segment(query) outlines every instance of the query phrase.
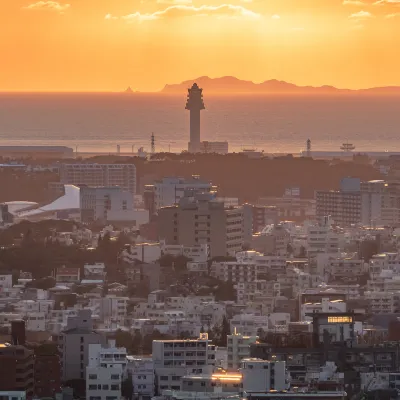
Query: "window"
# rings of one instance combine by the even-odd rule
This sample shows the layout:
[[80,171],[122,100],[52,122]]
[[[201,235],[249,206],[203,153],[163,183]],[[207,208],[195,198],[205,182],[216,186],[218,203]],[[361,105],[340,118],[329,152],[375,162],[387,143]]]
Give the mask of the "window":
[[120,378],[118,374],[116,375],[111,375],[111,379],[114,380],[118,380]]
[[163,381],[168,381],[168,376],[160,376],[160,380]]
[[92,385],[94,384],[90,385],[89,386],[89,390],[97,390],[97,385]]
[[80,338],[80,343],[84,343],[84,338],[82,335]]
[[105,390],[109,390],[109,385],[107,384],[103,384],[102,389]]
[[111,390],[115,391],[119,390],[119,385],[111,385]]
[[342,317],[336,316],[328,316],[328,323],[349,323],[353,322],[353,318],[350,316],[340,316]]
[[97,379],[97,375],[95,374],[89,374],[89,380],[96,380]]

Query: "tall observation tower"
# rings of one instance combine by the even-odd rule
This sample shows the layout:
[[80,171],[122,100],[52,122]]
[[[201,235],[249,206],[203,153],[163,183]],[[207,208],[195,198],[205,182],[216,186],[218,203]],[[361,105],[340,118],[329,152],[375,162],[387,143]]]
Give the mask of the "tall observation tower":
[[202,93],[202,89],[198,87],[198,86],[195,82],[192,87],[188,89],[187,103],[185,108],[190,111],[190,141],[188,145],[188,151],[191,153],[196,153],[200,151],[200,147],[201,143],[200,138],[200,111],[205,109]]

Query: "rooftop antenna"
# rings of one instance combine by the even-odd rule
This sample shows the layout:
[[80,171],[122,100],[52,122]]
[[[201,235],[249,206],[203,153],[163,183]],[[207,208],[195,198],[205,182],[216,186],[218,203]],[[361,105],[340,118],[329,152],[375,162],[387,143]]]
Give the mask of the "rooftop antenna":
[[155,140],[154,131],[151,136],[151,154],[155,154]]

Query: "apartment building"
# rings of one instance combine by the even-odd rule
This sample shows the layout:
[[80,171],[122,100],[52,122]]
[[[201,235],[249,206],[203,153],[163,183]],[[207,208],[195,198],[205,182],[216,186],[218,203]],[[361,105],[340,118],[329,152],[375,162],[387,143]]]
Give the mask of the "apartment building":
[[119,348],[115,347],[115,341],[111,341],[104,347],[100,344],[89,344],[89,351],[88,364],[86,368],[86,398],[89,400],[121,400],[121,384],[127,364],[127,353],[125,348]]
[[196,175],[189,179],[187,179],[176,177],[166,177],[153,183],[153,185],[146,185],[146,192],[153,193],[154,209],[158,210],[163,207],[177,205],[184,196],[189,194],[193,195],[197,193],[211,193],[214,189],[210,182],[202,181],[199,176]]
[[120,187],[97,187],[81,186],[80,191],[80,199],[81,221],[87,223],[97,221],[108,222],[106,221],[132,220],[135,216],[133,198],[131,191],[124,190]]
[[322,302],[311,302],[300,305],[300,313],[301,321],[311,321],[312,319],[311,314],[318,313],[342,313],[347,311],[347,306],[345,301],[339,299],[335,300],[331,300],[328,298],[322,298]]
[[136,168],[134,164],[100,164],[81,163],[77,164],[62,164],[60,168],[60,182],[64,184],[82,185],[98,187],[105,187],[118,186],[125,190],[130,192],[132,196],[136,194]]
[[223,203],[212,200],[211,194],[201,194],[190,198],[183,198],[178,205],[174,206],[161,208],[159,212],[160,239],[165,240],[166,245],[175,245],[194,246],[200,244],[208,244],[210,248],[210,257],[233,255],[237,252],[242,250],[243,242],[243,209],[239,207],[226,209]]
[[85,379],[85,373],[89,358],[89,346],[92,344],[100,344],[104,342],[103,337],[97,332],[93,330],[93,323],[90,310],[85,310],[79,310],[79,311],[76,317],[68,317],[66,329],[59,335],[59,346],[62,362],[62,378],[63,382],[74,379]]
[[342,281],[348,283],[355,283],[359,282],[360,278],[366,273],[368,269],[368,265],[364,263],[364,260],[353,258],[349,258],[339,257],[341,258],[329,259],[326,272],[327,274],[328,280],[337,281]]
[[379,254],[373,255],[369,262],[369,273],[372,279],[375,279],[379,277],[383,271],[388,270],[398,273],[400,272],[400,257],[398,253],[381,253]]
[[127,365],[126,370],[132,378],[133,390],[136,396],[138,396],[140,400],[150,400],[154,395],[154,368],[153,361],[151,357],[132,356],[127,356]]
[[400,292],[395,293],[391,292],[376,292],[366,291],[364,294],[364,298],[368,301],[369,307],[369,311],[372,315],[385,314],[391,314],[399,312],[400,306]]
[[93,299],[92,302],[93,305],[98,307],[99,314],[101,321],[109,320],[123,324],[124,324],[127,316],[127,309],[129,298],[120,296],[112,295],[106,295],[108,296],[97,299]]
[[286,391],[289,389],[288,377],[286,369],[286,361],[268,361],[254,358],[252,359],[247,359],[243,360],[241,368],[242,376],[242,391],[249,394],[254,393],[257,399],[257,393],[262,393]]
[[21,391],[26,393],[26,396],[32,398],[34,393],[34,352],[25,347],[25,325],[24,321],[13,321],[11,328],[11,344],[6,342],[0,343],[0,391]]
[[320,254],[338,254],[340,247],[340,238],[338,232],[337,234],[331,224],[332,221],[328,218],[324,217],[321,223],[317,225],[312,225],[307,228],[307,253],[309,257],[313,258]]
[[206,334],[201,334],[200,339],[190,340],[157,340],[153,341],[152,359],[153,359],[158,393],[162,393],[163,390],[180,390],[180,382],[182,377],[191,373],[196,373],[200,374],[208,372],[212,372],[213,367],[215,364],[215,347],[208,339]]
[[340,226],[348,226],[352,224],[357,224],[361,223],[361,192],[353,193],[345,193],[337,191],[317,191],[316,196],[317,217],[322,217],[326,215],[330,215],[335,223]]
[[236,331],[232,334],[227,336],[227,365],[229,370],[237,370],[240,368],[242,360],[250,357],[250,345],[257,342],[258,336],[247,336],[237,332]]

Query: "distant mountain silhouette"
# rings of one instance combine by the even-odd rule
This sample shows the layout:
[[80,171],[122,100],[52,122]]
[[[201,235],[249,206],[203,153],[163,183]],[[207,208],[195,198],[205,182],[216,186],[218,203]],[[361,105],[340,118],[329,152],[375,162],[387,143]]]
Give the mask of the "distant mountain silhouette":
[[131,94],[135,92],[130,88],[132,87],[128,87],[124,92],[125,93]]
[[241,80],[235,77],[228,76],[217,78],[212,78],[203,76],[196,79],[190,80],[177,84],[167,84],[161,91],[162,93],[177,94],[184,93],[195,81],[208,94],[286,94],[337,94],[354,93],[377,94],[400,94],[400,87],[391,86],[357,90],[345,89],[339,89],[332,86],[323,86],[319,87],[305,86],[298,86],[294,84],[283,81],[275,80],[270,80],[259,83],[255,83],[251,81]]

